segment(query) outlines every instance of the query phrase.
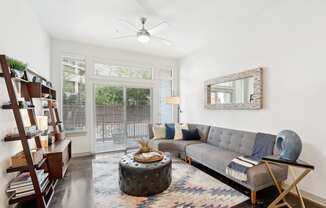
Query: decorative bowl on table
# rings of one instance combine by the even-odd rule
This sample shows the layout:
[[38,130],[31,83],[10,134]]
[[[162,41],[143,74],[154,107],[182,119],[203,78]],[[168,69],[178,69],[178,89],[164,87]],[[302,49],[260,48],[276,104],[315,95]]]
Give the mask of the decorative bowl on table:
[[134,160],[141,163],[149,163],[161,161],[164,157],[164,153],[160,151],[153,150],[149,145],[149,141],[144,139],[140,139],[138,142],[140,146],[140,148],[134,155]]
[[142,153],[136,153],[134,156],[134,160],[141,163],[151,163],[161,161],[164,157],[164,156],[163,152],[157,151],[150,151],[152,152]]

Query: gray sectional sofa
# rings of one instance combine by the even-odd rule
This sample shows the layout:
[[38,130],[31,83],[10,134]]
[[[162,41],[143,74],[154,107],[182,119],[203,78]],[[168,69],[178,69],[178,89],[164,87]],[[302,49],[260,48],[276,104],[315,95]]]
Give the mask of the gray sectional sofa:
[[[201,140],[179,140],[157,139],[150,139],[150,146],[155,149],[162,151],[170,152],[178,154],[187,161],[191,162],[192,160],[205,166],[217,172],[249,189],[251,192],[251,200],[254,205],[256,202],[256,192],[273,185],[272,179],[263,164],[250,168],[247,173],[248,179],[246,182],[238,180],[226,174],[226,167],[231,161],[233,159],[238,156],[251,155],[255,143],[256,133],[210,126],[198,124],[188,124],[189,128],[193,129],[197,128],[201,137]],[[288,171],[286,167],[277,165],[271,165],[272,169],[279,181],[283,181],[287,179]],[[150,138],[153,138],[152,124],[149,124],[149,134]]]

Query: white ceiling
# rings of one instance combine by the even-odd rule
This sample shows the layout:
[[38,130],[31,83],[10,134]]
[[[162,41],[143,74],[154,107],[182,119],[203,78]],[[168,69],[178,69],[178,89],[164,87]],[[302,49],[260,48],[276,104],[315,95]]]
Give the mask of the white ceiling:
[[[39,17],[42,24],[48,32],[54,38],[68,40],[135,51],[162,56],[178,58],[190,53],[209,41],[211,39],[221,37],[230,32],[236,27],[244,23],[247,17],[251,17],[256,15],[273,4],[277,4],[281,0],[169,0],[54,0],[30,0]],[[146,44],[139,43],[136,39],[115,40],[111,37],[127,34],[132,34],[131,30],[117,21],[121,18],[140,26],[139,18],[143,16],[148,17],[148,27],[154,26],[162,21],[167,21],[170,26],[156,35],[174,41],[173,45],[169,46],[153,41]]]

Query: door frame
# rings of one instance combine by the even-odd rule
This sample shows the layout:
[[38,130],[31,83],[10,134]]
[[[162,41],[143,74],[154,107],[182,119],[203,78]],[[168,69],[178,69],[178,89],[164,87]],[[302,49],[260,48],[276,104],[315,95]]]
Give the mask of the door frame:
[[[98,85],[102,85],[118,87],[122,87],[123,89],[123,94],[124,112],[127,110],[127,93],[126,95],[127,88],[149,89],[150,89],[151,100],[150,115],[150,122],[153,122],[154,118],[154,100],[154,96],[155,84],[151,83],[143,83],[143,84],[136,82],[138,83],[126,82],[112,82],[107,80],[95,79],[97,80],[92,80],[90,84],[92,89],[91,92],[91,96],[92,100],[90,104],[91,108],[91,113],[90,117],[92,122],[91,121],[90,130],[90,136],[91,134],[90,140],[91,152],[92,154],[96,154],[96,106],[95,102],[96,100],[96,86]],[[127,149],[127,126],[126,122],[127,118],[127,114],[125,113],[124,113],[124,119],[123,117],[124,126],[125,132],[124,130],[125,142],[125,149]]]

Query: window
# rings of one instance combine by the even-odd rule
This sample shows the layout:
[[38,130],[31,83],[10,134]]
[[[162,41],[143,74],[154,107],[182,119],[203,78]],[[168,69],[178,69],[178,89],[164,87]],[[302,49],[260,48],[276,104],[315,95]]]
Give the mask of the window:
[[128,66],[112,65],[103,64],[99,63],[95,63],[94,67],[95,69],[95,75],[110,77],[119,78],[139,79],[147,80],[151,80],[152,78],[152,69],[150,68],[132,67]]
[[62,105],[63,112],[63,118],[64,126],[65,130],[70,131],[80,131],[85,130],[86,117],[85,104],[86,97],[85,82],[85,60],[66,57],[62,57],[63,75],[63,107]]
[[160,89],[159,87],[160,95],[160,122],[163,123],[169,123],[173,122],[173,106],[170,104],[166,104],[166,97],[172,96],[172,90],[173,92],[172,83],[173,78],[172,74],[172,70],[165,70],[161,69],[158,74],[160,81]]

